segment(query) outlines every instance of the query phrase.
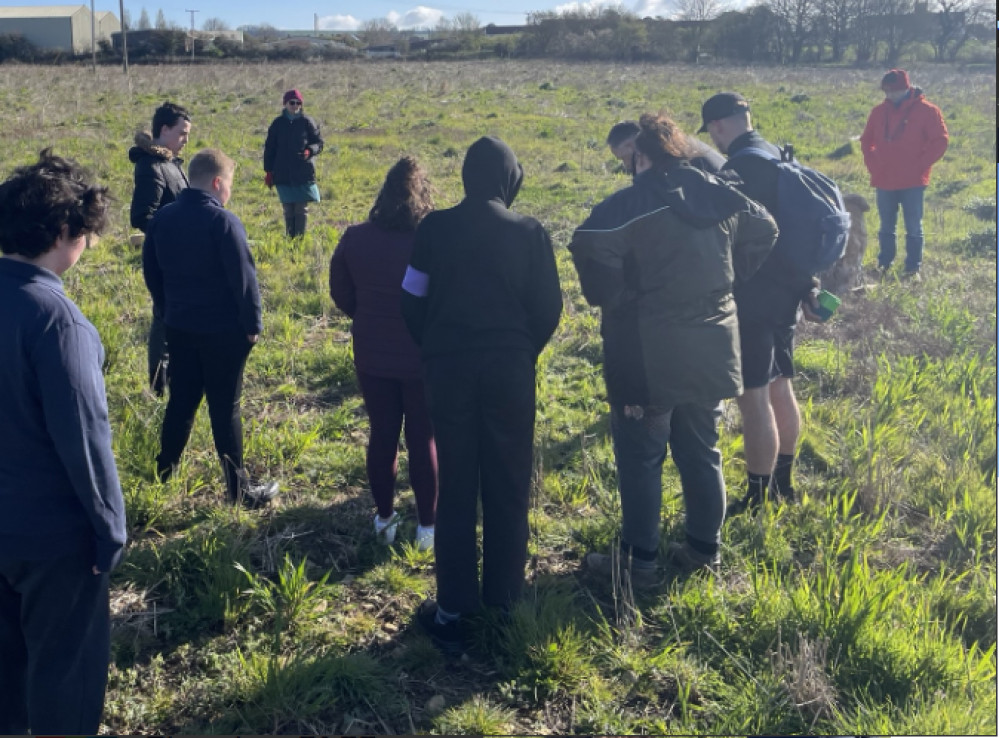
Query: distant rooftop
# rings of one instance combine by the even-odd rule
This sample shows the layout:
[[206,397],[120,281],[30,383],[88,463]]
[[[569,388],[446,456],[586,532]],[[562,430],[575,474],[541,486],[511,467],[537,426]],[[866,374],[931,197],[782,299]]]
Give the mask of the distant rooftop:
[[51,17],[64,17],[73,15],[82,10],[88,10],[87,6],[81,4],[79,5],[22,6],[10,6],[0,7],[0,18],[28,18]]

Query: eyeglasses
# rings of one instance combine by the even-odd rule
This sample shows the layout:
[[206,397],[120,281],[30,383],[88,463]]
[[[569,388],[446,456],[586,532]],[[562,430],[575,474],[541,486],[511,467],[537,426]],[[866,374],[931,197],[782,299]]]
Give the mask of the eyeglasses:
[[289,100],[286,104],[294,106],[301,106],[302,104],[303,103],[297,100]]

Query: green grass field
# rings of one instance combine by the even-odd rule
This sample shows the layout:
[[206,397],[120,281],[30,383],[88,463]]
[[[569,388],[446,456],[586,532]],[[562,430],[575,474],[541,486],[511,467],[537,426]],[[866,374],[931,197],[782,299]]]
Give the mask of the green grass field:
[[[600,362],[599,315],[584,302],[565,245],[592,205],[628,183],[602,142],[612,123],[664,107],[689,131],[697,130],[700,102],[716,91],[735,88],[751,98],[756,128],[874,204],[857,143],[883,70],[482,63],[134,67],[128,79],[116,69],[0,67],[0,123],[4,175],[48,145],[92,167],[118,198],[110,231],[67,277],[67,290],[100,330],[108,355],[107,384],[131,539],[125,562],[112,579],[115,635],[104,730],[113,733],[364,733],[993,734],[996,728],[996,386],[995,75],[927,67],[909,71],[945,115],[952,141],[927,193],[924,281],[916,286],[888,281],[847,297],[835,321],[800,331],[798,395],[805,415],[797,483],[803,501],[725,523],[721,573],[671,582],[639,599],[580,574],[583,553],[612,543],[620,517]],[[348,323],[327,297],[327,265],[342,228],[365,218],[388,167],[402,154],[416,155],[429,171],[442,207],[461,198],[460,167],[465,147],[484,133],[502,136],[520,156],[527,178],[515,208],[545,222],[556,244],[565,299],[564,321],[539,363],[536,475],[527,595],[509,623],[477,622],[472,656],[448,663],[408,621],[418,602],[434,592],[433,557],[409,546],[416,520],[403,462],[400,541],[390,550],[374,543],[364,468],[366,421],[353,373]],[[202,147],[220,147],[239,162],[231,208],[248,226],[263,290],[265,331],[249,360],[244,398],[246,456],[253,475],[281,481],[280,502],[262,513],[229,509],[203,410],[180,469],[166,486],[153,481],[163,403],[145,388],[145,341],[150,311],[137,248],[128,244],[132,137],[165,98],[188,106],[194,116],[189,156]],[[264,187],[260,161],[266,128],[290,86],[303,91],[307,111],[320,122],[328,147],[317,160],[321,196],[305,240],[288,242],[276,196]],[[721,444],[731,492],[744,480],[738,412],[726,411]],[[669,464],[664,481],[664,541],[683,534],[678,477]],[[874,259],[877,216],[870,212],[868,262]],[[827,155],[853,140],[853,153],[835,160]]]

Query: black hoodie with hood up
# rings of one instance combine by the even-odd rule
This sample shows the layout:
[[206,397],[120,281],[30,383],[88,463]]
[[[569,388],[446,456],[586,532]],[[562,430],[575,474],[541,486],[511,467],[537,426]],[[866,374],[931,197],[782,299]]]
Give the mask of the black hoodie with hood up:
[[403,287],[402,307],[407,326],[420,348],[424,359],[449,354],[494,349],[530,351],[535,357],[547,343],[561,318],[562,298],[551,241],[543,226],[535,219],[508,210],[523,183],[523,171],[510,147],[496,137],[482,137],[468,149],[461,172],[466,196],[456,207],[427,214],[416,231],[414,248]]

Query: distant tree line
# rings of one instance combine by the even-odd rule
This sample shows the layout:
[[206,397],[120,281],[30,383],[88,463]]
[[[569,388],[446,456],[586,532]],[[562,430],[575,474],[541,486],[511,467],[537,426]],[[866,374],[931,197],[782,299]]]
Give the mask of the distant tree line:
[[[420,32],[401,30],[383,18],[366,21],[356,33],[321,32],[295,38],[267,24],[241,27],[243,43],[211,33],[230,30],[222,18],[207,18],[194,38],[194,58],[202,60],[329,60],[353,57],[366,48],[376,47],[394,56],[428,59],[463,58],[481,56],[665,62],[730,61],[740,63],[876,63],[892,66],[904,59],[995,63],[996,47],[991,43],[996,7],[983,0],[763,0],[741,11],[725,10],[726,0],[675,0],[672,17],[640,18],[618,7],[530,14],[526,26],[503,28],[504,35],[494,35],[472,13],[460,13]],[[161,9],[152,25],[144,8],[135,26],[125,11],[129,59],[138,62],[159,62],[190,55],[191,33],[175,24],[168,24]],[[73,59],[68,53],[40,50],[17,34],[0,36],[0,61],[52,62]],[[101,41],[101,58],[108,62],[121,60],[120,50]]]
[[[213,38],[210,31],[202,31],[194,38],[194,54],[191,53],[191,37],[189,32],[178,28],[151,28],[126,32],[129,62],[144,63],[159,63],[182,59],[186,61],[212,61],[224,59],[264,61],[302,61],[343,59],[356,56],[362,44],[357,38],[340,41],[335,39],[311,40],[280,38],[270,39],[244,35],[244,42],[221,37]],[[39,48],[20,34],[0,34],[0,62],[15,61],[30,63],[55,63],[72,62],[84,57],[89,61],[90,53],[78,57],[66,51]],[[98,42],[98,62],[117,64],[123,59],[120,43],[113,44],[105,39]]]
[[933,5],[915,0],[765,0],[742,11],[724,10],[720,0],[677,0],[677,12],[672,18],[639,18],[619,8],[532,13],[514,52],[521,56],[634,61],[694,61],[706,57],[743,62],[766,62],[787,64],[855,61],[893,65],[917,47],[935,61],[955,61],[970,42],[986,60],[995,58],[991,27],[996,15],[995,5],[981,0],[933,0]]

